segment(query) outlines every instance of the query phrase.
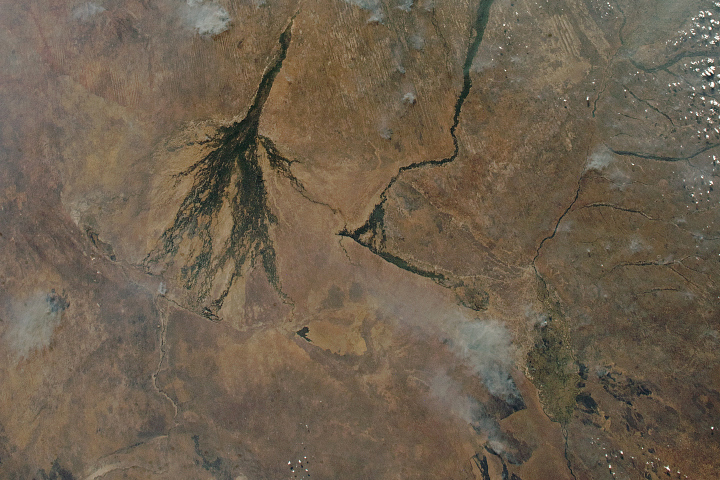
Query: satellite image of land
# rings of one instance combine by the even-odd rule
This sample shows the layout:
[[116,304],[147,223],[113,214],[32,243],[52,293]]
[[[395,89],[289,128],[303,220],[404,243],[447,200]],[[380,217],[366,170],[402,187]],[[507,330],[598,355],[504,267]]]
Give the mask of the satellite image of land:
[[296,480],[470,480],[719,479],[720,475],[720,90],[720,1],[695,0],[0,0],[0,479],[12,480]]

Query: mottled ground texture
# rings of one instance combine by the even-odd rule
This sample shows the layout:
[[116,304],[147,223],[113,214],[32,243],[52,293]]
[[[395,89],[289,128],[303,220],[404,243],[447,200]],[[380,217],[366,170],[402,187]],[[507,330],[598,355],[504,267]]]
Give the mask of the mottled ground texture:
[[720,188],[720,2],[701,0],[123,0],[0,0],[0,478],[51,480],[182,479],[252,480],[311,479],[476,479],[481,480],[718,479],[720,471]]

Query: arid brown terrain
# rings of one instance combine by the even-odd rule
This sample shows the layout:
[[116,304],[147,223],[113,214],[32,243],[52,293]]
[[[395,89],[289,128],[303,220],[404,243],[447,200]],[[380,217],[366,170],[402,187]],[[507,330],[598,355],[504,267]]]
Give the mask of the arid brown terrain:
[[0,0],[0,479],[54,480],[177,479],[476,479],[480,480],[717,479],[720,469],[720,188],[720,2],[705,0],[135,0]]

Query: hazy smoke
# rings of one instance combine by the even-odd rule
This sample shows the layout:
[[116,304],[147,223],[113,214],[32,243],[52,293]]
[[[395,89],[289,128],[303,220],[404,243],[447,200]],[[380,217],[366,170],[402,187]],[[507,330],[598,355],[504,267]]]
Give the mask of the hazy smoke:
[[86,22],[93,18],[96,15],[105,11],[106,9],[100,5],[93,2],[89,2],[78,6],[73,9],[72,14],[73,18],[82,22]]
[[500,454],[506,451],[503,433],[494,419],[486,415],[484,406],[474,398],[464,393],[458,384],[445,373],[437,372],[430,383],[430,395],[441,404],[442,408],[471,425],[477,433],[487,437],[487,443],[496,453]]
[[414,6],[414,0],[404,0],[402,4],[397,7],[399,9],[405,12],[409,12],[411,11],[413,6]]
[[468,423],[474,424],[480,415],[482,410],[481,405],[473,398],[463,393],[459,385],[446,374],[438,372],[433,378],[430,383],[430,393],[436,400],[440,400],[447,409],[454,415],[462,419]]
[[594,152],[589,156],[585,171],[594,170],[600,171],[604,169],[612,162],[613,158],[613,154],[608,148],[603,145],[599,146],[601,147],[596,148]]
[[13,303],[10,307],[9,325],[4,337],[5,341],[16,353],[18,357],[26,357],[34,350],[43,348],[49,345],[53,332],[60,322],[62,313],[68,306],[66,298],[58,294],[54,290],[48,294],[38,292],[22,302]]
[[512,405],[521,398],[519,392],[511,377],[511,373],[516,359],[511,334],[501,322],[492,320],[482,320],[474,317],[474,312],[456,305],[449,305],[442,299],[418,295],[418,292],[398,284],[392,291],[378,292],[378,298],[384,298],[383,310],[403,323],[420,329],[424,335],[435,336],[446,340],[454,354],[473,371],[483,383],[491,394],[500,398]]
[[344,0],[349,4],[357,6],[365,10],[372,12],[371,16],[368,20],[368,22],[377,22],[382,23],[384,16],[380,0]]
[[217,3],[211,2],[206,3],[202,0],[187,0],[187,5],[184,12],[185,19],[191,27],[195,29],[201,35],[217,35],[229,29],[231,24],[231,19],[227,11]]
[[511,337],[507,329],[497,321],[476,321],[460,324],[452,338],[454,350],[474,371],[493,395],[508,401],[519,397],[519,393],[515,384],[510,375],[513,364],[514,349],[511,344]]
[[[511,376],[517,359],[517,352],[512,343],[512,335],[500,321],[478,319],[475,312],[453,303],[442,289],[420,288],[413,282],[398,282],[382,290],[372,290],[373,296],[378,302],[379,312],[382,316],[393,318],[421,336],[442,340],[460,363],[466,365],[482,383],[490,394],[502,400],[515,411],[525,407],[523,399]],[[511,449],[495,418],[498,414],[497,404],[493,401],[492,412],[475,398],[463,392],[459,384],[444,371],[427,373],[431,375],[428,383],[431,395],[441,407],[471,425],[479,435],[488,436],[487,445],[498,453],[506,453]]]

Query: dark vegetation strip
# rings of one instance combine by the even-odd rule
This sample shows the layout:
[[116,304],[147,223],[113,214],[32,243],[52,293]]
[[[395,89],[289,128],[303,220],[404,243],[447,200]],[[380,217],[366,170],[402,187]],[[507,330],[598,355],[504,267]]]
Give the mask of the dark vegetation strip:
[[409,165],[401,167],[382,192],[380,196],[380,202],[376,204],[367,221],[360,227],[350,232],[347,228],[339,232],[340,236],[349,237],[361,245],[365,246],[385,260],[409,272],[440,281],[445,279],[442,275],[415,267],[406,261],[397,256],[387,253],[385,246],[386,236],[384,224],[385,208],[387,200],[387,193],[403,172],[429,166],[440,166],[452,162],[457,158],[459,151],[459,143],[456,133],[460,118],[462,108],[472,88],[471,67],[481,44],[488,21],[490,9],[494,0],[481,0],[478,6],[476,17],[473,25],[470,42],[463,65],[463,86],[457,98],[454,109],[453,122],[450,128],[450,133],[453,140],[454,150],[449,157],[413,163]]
[[[279,48],[266,69],[246,116],[240,121],[220,128],[209,144],[213,149],[201,159],[176,176],[178,182],[185,177],[193,178],[192,187],[181,203],[172,225],[163,232],[156,246],[143,261],[146,266],[157,263],[172,265],[183,244],[197,241],[198,245],[191,249],[188,260],[180,267],[185,289],[197,291],[195,307],[199,307],[209,296],[216,276],[232,262],[232,272],[223,291],[201,313],[211,319],[217,320],[216,312],[220,309],[236,278],[242,275],[242,269],[248,262],[253,266],[259,259],[272,285],[280,292],[275,253],[268,227],[277,221],[269,208],[262,169],[259,164],[258,147],[262,146],[267,151],[272,168],[298,183],[290,173],[288,161],[280,156],[269,140],[259,136],[258,131],[262,110],[285,58],[291,41],[292,20],[279,37]],[[213,237],[219,228],[221,220],[219,215],[227,201],[230,208],[232,227],[228,237],[219,248]]]

